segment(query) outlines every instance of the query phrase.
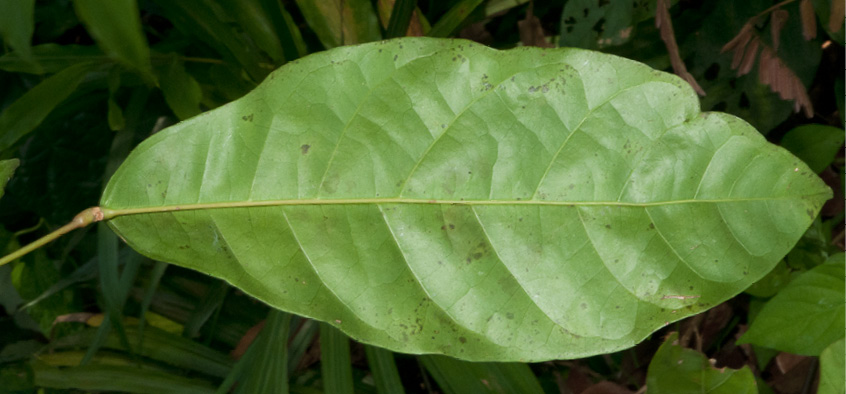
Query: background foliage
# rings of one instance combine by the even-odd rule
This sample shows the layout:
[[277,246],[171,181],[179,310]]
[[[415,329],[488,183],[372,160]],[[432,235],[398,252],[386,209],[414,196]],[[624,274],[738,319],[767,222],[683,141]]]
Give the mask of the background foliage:
[[[0,248],[14,249],[67,222],[77,212],[96,203],[105,182],[136,143],[164,127],[240,97],[284,63],[323,49],[407,35],[468,38],[500,49],[521,45],[582,47],[625,56],[679,74],[702,89],[702,109],[730,112],[753,124],[764,135],[800,156],[832,186],[836,195],[802,239],[773,272],[739,296],[703,314],[672,324],[631,350],[584,359],[530,364],[469,363],[438,356],[406,356],[352,342],[331,327],[270,309],[219,280],[140,257],[103,226],[74,233],[10,265],[0,267],[0,333],[0,392],[69,391],[172,392],[544,392],[609,393],[714,390],[708,392],[843,392],[843,254],[843,128],[843,3],[837,0],[749,1],[575,0],[530,3],[522,0],[397,1],[385,0],[199,0],[195,2],[116,0],[0,1],[0,32],[4,43],[0,66],[0,182],[10,178],[0,205]],[[814,332],[805,337],[771,333]]]

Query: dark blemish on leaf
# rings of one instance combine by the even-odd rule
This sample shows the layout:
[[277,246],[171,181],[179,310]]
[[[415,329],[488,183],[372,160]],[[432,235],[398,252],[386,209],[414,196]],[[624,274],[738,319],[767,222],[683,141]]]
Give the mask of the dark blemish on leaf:
[[605,227],[606,229],[610,229],[612,228],[610,224],[606,224]]
[[454,57],[453,56],[452,61],[456,61],[457,59],[458,58]]
[[178,249],[190,249],[190,246],[188,245],[182,245],[178,246]]
[[467,342],[467,339],[466,338],[462,336],[463,337],[459,337],[459,341],[463,344]]
[[506,313],[506,318],[510,320],[513,320],[514,318],[514,314],[510,312]]
[[441,124],[441,128],[445,128],[444,129],[448,126],[445,124]]
[[307,144],[304,144],[300,147],[303,155],[306,155],[311,147],[311,146]]
[[382,49],[379,49],[378,52],[381,53],[382,51]]
[[466,263],[469,264],[472,262],[471,258],[469,257],[466,258]]
[[249,114],[249,115],[242,116],[242,120],[252,122],[253,120],[253,114]]
[[441,230],[446,230],[446,226],[444,224],[442,227],[441,225]]
[[694,288],[694,286],[689,286],[689,290],[693,290]]
[[296,282],[299,282],[299,279],[298,278],[294,278],[295,283]]
[[439,266],[440,265],[443,265],[443,262],[442,261],[438,261]]
[[650,223],[649,226],[650,229],[654,229],[655,227],[654,223]]
[[148,183],[147,185],[148,189],[150,187],[152,187],[152,185]]
[[533,93],[537,91],[539,89],[535,88],[537,87],[531,86],[528,88],[528,92]]
[[587,304],[585,303],[581,303],[580,306],[582,310],[587,309]]
[[574,184],[569,184],[568,187],[568,189],[572,190],[574,188]]
[[395,62],[398,58],[398,55],[394,55],[393,59]]
[[517,219],[519,220],[517,221],[522,222],[523,220],[523,218],[521,217]]
[[454,224],[449,223],[451,224],[448,225],[450,229],[455,229],[455,228]]
[[616,308],[614,309],[620,309],[620,306],[618,305],[614,307]]
[[614,263],[618,263],[619,261],[619,259],[615,259],[614,262]]
[[477,260],[481,258],[482,257],[482,253],[478,252],[472,255],[472,258]]
[[404,181],[400,180],[398,182],[397,180],[396,186],[398,187],[402,186],[403,182]]

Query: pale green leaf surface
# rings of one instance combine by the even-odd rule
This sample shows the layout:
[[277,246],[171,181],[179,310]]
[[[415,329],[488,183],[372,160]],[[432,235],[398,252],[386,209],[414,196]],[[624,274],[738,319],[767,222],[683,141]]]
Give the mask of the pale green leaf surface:
[[843,148],[844,138],[844,130],[834,127],[818,124],[810,124],[797,127],[789,131],[781,140],[781,146],[789,150],[802,160],[816,173],[820,173],[831,164],[834,159],[837,152]]
[[661,346],[653,357],[650,363],[647,375],[647,386],[649,394],[684,394],[688,393],[715,394],[758,394],[755,377],[747,365],[738,370],[727,368],[718,369],[711,366],[707,358],[702,354],[694,350],[677,345],[678,333],[672,333]]
[[149,48],[142,30],[140,16],[136,0],[111,0],[106,2],[95,0],[75,0],[74,4],[76,13],[85,25],[88,31],[104,51],[128,66],[137,70],[145,76],[152,79]]
[[818,394],[842,394],[846,389],[846,364],[844,361],[846,354],[846,343],[844,339],[840,339],[839,341],[835,342],[822,351],[820,358],[820,380]]
[[810,356],[818,356],[823,349],[844,336],[846,328],[846,310],[843,303],[846,298],[844,278],[844,254],[838,254],[830,258],[827,262],[804,273],[792,281],[764,306],[750,326],[748,331],[739,339],[737,343],[749,343],[791,353]]
[[101,204],[112,227],[133,247],[154,259],[170,262],[217,276],[278,308],[331,323],[358,340],[407,353],[439,353],[472,360],[538,360],[606,353],[634,345],[656,329],[728,299],[768,273],[800,237],[831,192],[799,159],[767,141],[744,121],[721,113],[700,113],[696,96],[683,80],[626,59],[578,49],[496,51],[467,41],[408,38],[328,51],[287,64],[246,97],[158,133],[137,147],[107,186]]

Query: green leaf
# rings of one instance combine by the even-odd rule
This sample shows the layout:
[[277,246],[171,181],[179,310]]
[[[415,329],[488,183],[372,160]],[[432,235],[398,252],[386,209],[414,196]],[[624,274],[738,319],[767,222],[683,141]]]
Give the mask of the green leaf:
[[150,62],[150,51],[141,27],[141,22],[136,0],[112,0],[105,2],[97,0],[74,0],[75,11],[85,25],[87,30],[103,50],[127,66],[136,70],[152,81],[153,77]]
[[365,345],[365,351],[369,367],[373,375],[373,379],[379,393],[387,394],[391,393],[400,394],[405,393],[392,352],[381,348]]
[[0,160],[0,199],[4,194],[6,185],[11,178],[17,168],[20,164],[20,159],[9,159],[7,160]]
[[594,0],[571,0],[565,4],[561,17],[561,32],[559,44],[563,46],[594,49],[625,44],[632,37],[633,24],[654,15],[655,1],[647,1],[637,5],[635,0],[626,0],[605,2]]
[[[134,348],[138,355],[166,364],[190,370],[217,377],[225,377],[233,366],[228,356],[198,343],[175,334],[168,333],[154,327],[145,327],[142,332],[140,327],[132,325],[125,325],[126,333],[133,345],[140,344]],[[53,341],[50,345],[52,351],[89,346],[96,341],[98,329],[91,328],[76,332]],[[102,344],[102,348],[118,351],[128,351],[116,333],[110,333]]]
[[108,56],[104,55],[100,49],[95,46],[63,45],[51,44],[43,44],[32,48],[33,54],[40,67],[34,67],[24,59],[16,52],[11,52],[0,56],[0,70],[17,73],[46,74],[57,73],[71,66],[83,63],[97,63],[104,64],[113,61]]
[[19,54],[20,58],[29,63],[31,68],[35,63],[32,52],[31,43],[34,30],[34,10],[35,0],[5,0],[0,2],[0,34],[6,43]]
[[238,385],[234,393],[274,393],[285,394],[289,393],[288,380],[288,334],[292,315],[272,309],[267,318],[266,323],[259,334],[242,357],[236,364],[227,378],[217,391],[222,394],[228,392],[233,384],[237,381]]
[[55,107],[71,94],[82,81],[91,67],[89,64],[80,64],[70,67],[46,79],[28,91],[5,109],[0,116],[0,152],[7,150],[19,140],[38,126]]
[[471,14],[484,0],[460,0],[443,16],[438,21],[427,34],[427,36],[434,37],[450,37],[456,29],[464,23]]
[[829,126],[817,124],[798,126],[791,130],[785,135],[781,141],[781,146],[788,150],[801,159],[816,173],[820,173],[831,164],[834,159],[836,154],[843,148],[844,140],[844,130]]
[[632,61],[586,50],[523,48],[502,52],[461,40],[405,38],[324,52],[287,64],[244,98],[161,131],[137,147],[108,184],[100,204],[112,228],[142,254],[216,276],[275,307],[332,324],[359,341],[409,353],[440,353],[470,360],[538,360],[581,357],[630,347],[667,323],[704,311],[742,291],[770,271],[803,233],[832,192],[796,157],[767,141],[744,121],[721,113],[699,113],[697,98],[685,81]]
[[324,391],[328,393],[347,393],[352,394],[354,391],[351,362],[350,357],[350,349],[349,338],[337,329],[327,324],[323,323],[320,328],[321,371]]
[[186,119],[201,113],[200,104],[202,97],[202,92],[199,84],[191,75],[186,72],[183,62],[178,57],[174,56],[167,66],[160,70],[158,74],[162,91],[169,106],[180,120]]
[[820,356],[820,380],[818,394],[840,394],[844,392],[846,379],[846,363],[844,363],[844,354],[846,354],[846,342],[841,338],[823,350]]
[[195,394],[210,394],[215,392],[208,382],[197,379],[192,379],[154,370],[141,369],[134,365],[89,365],[70,368],[60,368],[52,367],[36,361],[32,366],[36,386],[60,389],[77,389],[87,391],[116,391],[124,393]]
[[370,0],[296,0],[297,5],[311,28],[316,34],[324,46],[328,49],[340,46],[376,41],[382,38],[377,17]]
[[755,377],[747,365],[738,370],[725,368],[715,369],[704,355],[694,350],[685,348],[675,343],[678,339],[678,333],[673,332],[661,346],[653,357],[650,363],[647,375],[647,385],[649,393],[697,393],[720,394],[758,394]]
[[827,262],[812,269],[796,278],[767,303],[752,323],[746,333],[739,339],[737,343],[749,343],[795,354],[817,356],[830,344],[844,337],[846,313],[844,309],[844,301],[846,294],[844,279],[844,254],[831,256]]
[[475,363],[463,361],[448,357],[426,355],[418,358],[425,368],[433,377],[444,392],[450,394],[475,393],[520,393],[525,394],[544,393],[534,374],[526,363]]
[[265,52],[276,64],[280,64],[284,63],[285,57],[278,33],[276,31],[269,13],[264,10],[260,0],[225,0],[217,2],[231,17],[235,18],[239,25],[249,36],[256,44],[258,48]]
[[386,38],[402,37],[406,35],[412,16],[416,7],[416,0],[397,0],[394,4],[391,12],[388,25],[386,29]]

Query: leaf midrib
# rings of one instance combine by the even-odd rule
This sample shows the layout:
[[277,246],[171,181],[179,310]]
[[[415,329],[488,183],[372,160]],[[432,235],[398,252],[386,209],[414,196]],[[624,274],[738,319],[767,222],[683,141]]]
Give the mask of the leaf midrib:
[[732,203],[741,202],[769,201],[809,199],[816,197],[830,198],[828,192],[805,195],[772,197],[728,198],[722,199],[687,199],[644,202],[604,201],[557,201],[535,200],[446,200],[411,198],[361,198],[339,199],[302,199],[247,201],[231,201],[225,202],[180,204],[117,209],[102,207],[105,219],[111,219],[120,216],[194,210],[237,208],[249,208],[283,206],[340,205],[368,205],[391,204],[486,206],[571,206],[648,207],[671,205]]

